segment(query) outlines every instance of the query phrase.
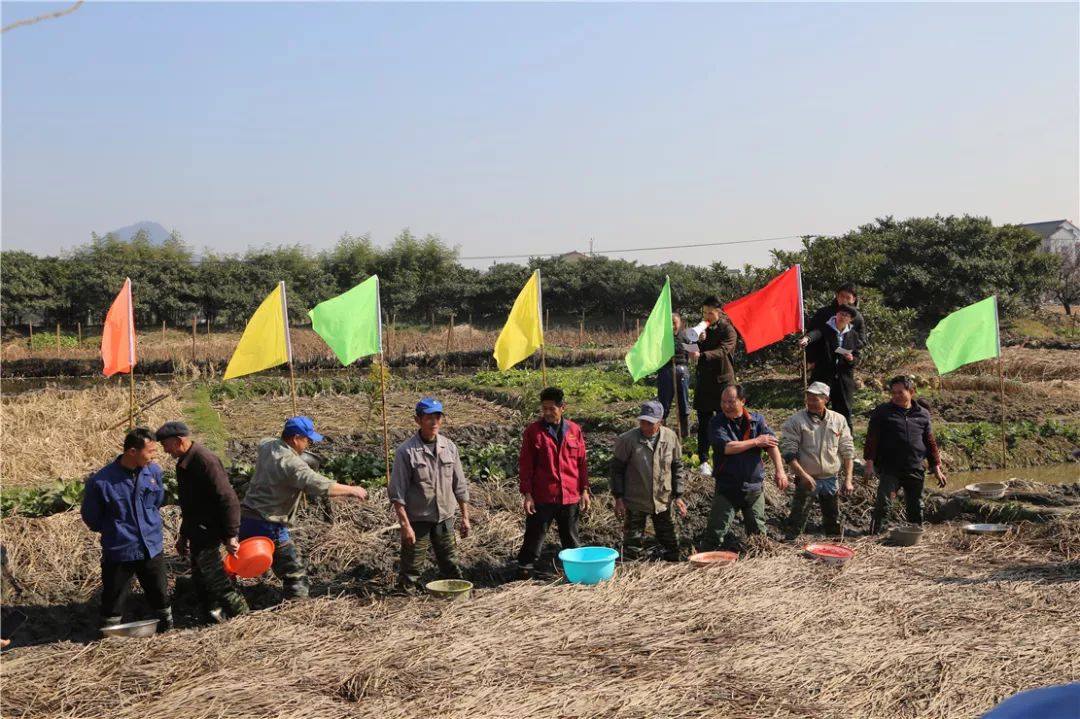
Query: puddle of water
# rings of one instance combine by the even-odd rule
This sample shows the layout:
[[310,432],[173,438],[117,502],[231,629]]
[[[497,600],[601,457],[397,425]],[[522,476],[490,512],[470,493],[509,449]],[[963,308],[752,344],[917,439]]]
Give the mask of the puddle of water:
[[[1068,484],[1080,482],[1080,462],[1066,462],[1066,463],[1035,467],[996,469],[949,474],[947,490],[955,490],[962,489],[969,484],[983,482],[1005,482],[1011,479],[1025,479],[1050,484]],[[932,482],[928,474],[927,486],[931,486]]]

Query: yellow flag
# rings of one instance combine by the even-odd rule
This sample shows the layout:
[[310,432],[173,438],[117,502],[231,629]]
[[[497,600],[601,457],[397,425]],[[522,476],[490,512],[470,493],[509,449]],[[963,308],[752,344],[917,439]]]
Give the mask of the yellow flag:
[[253,373],[291,361],[291,354],[286,317],[286,300],[283,281],[264,300],[249,320],[227,367],[224,378],[229,379]]
[[506,370],[530,356],[543,344],[543,332],[541,320],[541,295],[540,272],[536,270],[519,294],[512,308],[507,321],[496,342],[493,354],[500,370]]

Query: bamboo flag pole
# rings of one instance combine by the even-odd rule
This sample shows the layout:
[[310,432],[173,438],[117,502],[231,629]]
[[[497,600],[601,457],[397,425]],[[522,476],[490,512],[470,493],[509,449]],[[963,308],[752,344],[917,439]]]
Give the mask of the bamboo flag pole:
[[133,312],[133,296],[130,279],[126,277],[126,285],[128,293],[128,333],[129,365],[129,429],[133,429],[135,425],[135,381],[134,377],[135,357],[135,332]]
[[997,336],[999,387],[1001,411],[1001,430],[1002,470],[1007,467],[1006,411],[1006,407],[1005,388],[1003,370],[1003,355],[1001,346],[1000,331],[1000,321],[998,311],[998,306],[997,295],[994,296],[995,328]]
[[381,303],[381,282],[376,275],[376,297],[378,305],[379,339],[380,359],[379,363],[380,387],[384,448],[384,469],[387,486],[389,486],[391,469],[390,459],[386,394],[386,381],[387,367],[385,358]]
[[1002,467],[1004,470],[1007,466],[1007,454],[1006,421],[1005,388],[1003,372],[1003,359],[999,354],[998,361],[1000,389],[1001,419],[1001,429],[1002,437],[1001,441],[1002,459]]
[[[545,388],[548,386],[546,367],[546,361],[545,342],[543,334],[544,327],[541,323],[541,341],[540,345],[541,359],[542,381]],[[537,291],[538,307],[537,322],[541,322],[543,317],[542,286],[542,275],[539,269],[537,269]]]
[[291,340],[287,308],[286,289],[284,281],[280,281],[281,297],[284,328],[287,351],[289,374],[293,416],[298,416],[297,398]]
[[[798,297],[799,305],[799,329],[800,335],[805,335],[805,313],[801,269],[801,264],[796,264],[798,279],[798,283],[799,293]],[[802,387],[804,391],[808,386],[806,351],[806,347],[801,347],[801,363]]]

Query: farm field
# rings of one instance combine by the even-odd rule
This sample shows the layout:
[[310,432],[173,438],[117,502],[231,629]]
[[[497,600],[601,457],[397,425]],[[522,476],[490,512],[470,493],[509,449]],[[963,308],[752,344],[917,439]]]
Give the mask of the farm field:
[[[295,533],[312,576],[314,600],[280,606],[280,584],[268,577],[242,589],[257,612],[221,627],[200,627],[187,564],[170,550],[179,512],[165,507],[177,632],[148,640],[95,640],[99,548],[75,511],[81,480],[115,453],[126,412],[127,384],[113,380],[45,380],[47,386],[4,394],[2,536],[22,592],[5,585],[3,600],[30,618],[1,665],[4,716],[94,717],[107,709],[118,716],[417,716],[754,716],[937,717],[974,716],[1015,691],[1080,676],[1080,667],[1067,649],[1080,638],[1061,608],[1080,600],[1080,489],[1061,463],[1080,442],[1080,373],[1067,350],[1006,349],[1010,497],[1004,502],[968,501],[952,489],[928,494],[928,536],[918,548],[889,547],[875,538],[847,539],[859,556],[844,569],[825,568],[802,558],[797,544],[776,541],[791,498],[767,484],[770,539],[752,541],[736,568],[701,573],[688,566],[626,561],[611,583],[591,590],[548,579],[518,581],[512,561],[523,531],[515,465],[521,428],[532,419],[542,381],[540,370],[520,369],[505,373],[422,360],[390,368],[386,419],[393,444],[414,432],[412,406],[421,395],[438,396],[448,407],[443,432],[458,443],[474,495],[473,535],[459,543],[466,575],[477,587],[472,600],[450,604],[396,593],[397,532],[386,500],[378,368],[299,372],[298,405],[328,438],[316,449],[335,480],[368,486],[371,496],[363,506],[337,501],[307,505]],[[180,416],[224,459],[240,492],[251,471],[258,439],[276,434],[292,409],[287,375],[271,373],[223,383],[211,375],[191,371],[136,381],[138,405],[166,395],[139,418],[151,426]],[[638,404],[656,394],[649,382],[631,384],[620,361],[578,357],[576,366],[548,366],[548,381],[567,390],[570,416],[585,428],[595,503],[580,526],[584,543],[621,547],[606,476],[615,435],[634,425]],[[960,483],[963,471],[998,466],[1001,440],[995,377],[982,365],[939,380],[917,352],[905,366],[930,400],[947,466]],[[799,378],[791,368],[767,365],[743,373],[752,403],[776,429],[800,405]],[[711,481],[692,473],[687,492],[690,515],[680,528],[686,553],[704,525],[712,493]],[[867,374],[858,395],[856,442],[860,448],[868,410],[883,399],[882,376]],[[874,489],[859,484],[855,497],[842,503],[845,527],[866,528]],[[1017,529],[1005,538],[970,538],[956,527],[964,521],[1010,520]],[[1048,464],[1065,470],[1061,487],[1030,481]],[[791,672],[824,656],[832,669],[825,673]],[[557,660],[558,692],[536,656]],[[285,671],[277,660],[283,649],[303,672]],[[237,664],[259,680],[236,687]],[[683,447],[689,466],[697,463],[693,436]],[[626,349],[613,345],[589,350],[618,357]],[[987,658],[971,663],[967,653],[977,645]],[[555,545],[548,544],[543,561],[554,562]]]

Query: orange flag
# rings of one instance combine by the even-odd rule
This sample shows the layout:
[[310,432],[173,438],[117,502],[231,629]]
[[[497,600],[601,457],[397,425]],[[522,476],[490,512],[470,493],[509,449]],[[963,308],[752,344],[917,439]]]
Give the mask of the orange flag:
[[101,349],[104,366],[103,373],[107,377],[117,373],[131,372],[136,363],[135,356],[135,336],[133,316],[133,303],[130,278],[126,278],[123,287],[108,311],[104,324]]

